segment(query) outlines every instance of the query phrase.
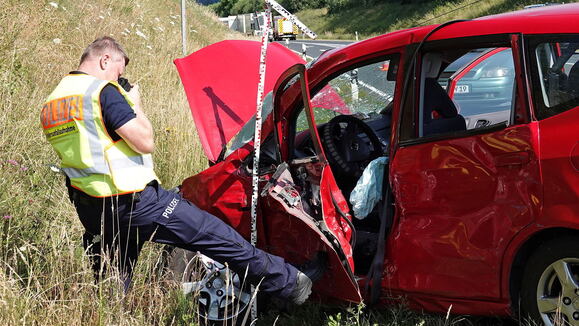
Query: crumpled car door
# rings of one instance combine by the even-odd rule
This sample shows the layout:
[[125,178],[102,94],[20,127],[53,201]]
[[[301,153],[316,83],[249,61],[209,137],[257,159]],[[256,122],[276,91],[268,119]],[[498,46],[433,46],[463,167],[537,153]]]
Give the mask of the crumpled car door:
[[[354,279],[354,263],[352,257],[354,231],[351,224],[347,204],[336,183],[324,155],[313,119],[304,65],[296,64],[283,73],[274,90],[274,111],[278,107],[285,90],[292,87],[287,84],[299,84],[301,88],[301,97],[308,114],[310,130],[316,151],[314,156],[281,163],[262,191],[261,215],[267,240],[266,247],[268,251],[281,256],[298,265],[309,260],[313,260],[320,256],[324,257],[327,268],[321,279],[314,284],[314,292],[320,295],[358,303],[361,299],[358,286]],[[283,137],[278,137],[278,141],[283,141]]]

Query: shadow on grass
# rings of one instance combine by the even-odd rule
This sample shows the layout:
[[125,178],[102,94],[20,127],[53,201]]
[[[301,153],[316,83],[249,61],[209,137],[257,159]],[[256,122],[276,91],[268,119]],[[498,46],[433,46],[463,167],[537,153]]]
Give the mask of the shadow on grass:
[[[322,33],[332,33],[338,35],[353,35],[356,31],[363,36],[375,35],[402,29],[418,26],[438,23],[454,19],[469,19],[506,12],[520,10],[526,5],[545,2],[541,0],[492,0],[490,8],[484,9],[476,5],[483,2],[475,0],[470,1],[460,0],[437,0],[402,4],[389,2],[372,6],[360,6],[343,10],[339,12],[327,14],[319,28]],[[556,0],[550,2],[559,3],[563,1]]]
[[352,306],[324,305],[311,303],[283,312],[271,310],[259,317],[257,326],[274,325],[279,326],[308,325],[314,326],[323,325],[336,326],[340,325],[347,326],[365,326],[382,325],[401,326],[411,325],[428,326],[433,325],[438,326],[460,325],[493,326],[513,326],[522,324],[511,319],[503,318],[464,316],[433,314],[428,314],[411,311],[401,306],[397,306],[374,308],[366,308],[362,306]]
[[353,33],[355,30],[364,35],[375,34],[380,34],[400,28],[402,22],[409,27],[414,23],[415,24],[422,20],[425,15],[431,12],[441,4],[437,1],[430,1],[417,4],[398,4],[400,5],[386,4],[378,5],[371,7],[359,7],[346,10],[329,16],[327,26],[333,26],[333,28],[327,28],[335,32],[346,32]]

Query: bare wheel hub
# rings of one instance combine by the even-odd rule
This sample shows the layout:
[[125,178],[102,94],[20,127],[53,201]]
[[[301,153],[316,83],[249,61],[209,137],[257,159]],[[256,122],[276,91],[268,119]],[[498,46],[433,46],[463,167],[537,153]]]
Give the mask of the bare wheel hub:
[[198,301],[199,308],[198,311],[202,318],[211,321],[222,321],[229,320],[236,317],[246,309],[249,304],[251,299],[251,294],[245,288],[243,280],[234,272],[230,270],[224,265],[198,253],[188,264],[183,275],[182,282],[183,291],[185,295],[192,295],[193,299]]

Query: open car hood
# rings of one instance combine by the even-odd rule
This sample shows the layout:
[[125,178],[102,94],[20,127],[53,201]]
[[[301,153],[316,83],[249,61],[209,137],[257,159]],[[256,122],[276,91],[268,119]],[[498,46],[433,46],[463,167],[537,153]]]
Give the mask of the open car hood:
[[[195,52],[186,57],[178,59],[174,61],[183,84],[201,143],[205,153],[209,160],[215,162],[226,145],[256,113],[257,89],[259,81],[259,60],[261,43],[256,41],[240,40],[227,40],[210,45]],[[293,64],[305,62],[296,54],[279,43],[273,43],[268,46],[266,62],[266,74],[264,95],[271,91],[280,75]]]

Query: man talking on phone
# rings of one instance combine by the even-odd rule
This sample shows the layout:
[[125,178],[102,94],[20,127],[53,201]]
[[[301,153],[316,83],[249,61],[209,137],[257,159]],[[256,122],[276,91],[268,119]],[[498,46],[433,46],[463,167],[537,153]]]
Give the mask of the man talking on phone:
[[113,38],[105,36],[97,39],[88,46],[81,57],[78,69],[65,76],[44,103],[41,114],[41,121],[45,135],[61,160],[61,167],[66,175],[66,185],[84,229],[83,246],[91,258],[97,279],[101,269],[103,252],[118,267],[126,290],[129,288],[132,272],[145,240],[174,245],[192,251],[198,251],[221,263],[226,263],[235,271],[244,276],[246,268],[249,281],[255,284],[261,280],[260,291],[299,304],[303,303],[311,292],[312,280],[280,257],[271,255],[254,247],[221,220],[197,207],[177,194],[162,188],[154,171],[151,154],[154,150],[153,129],[142,109],[138,85],[130,86],[127,80],[120,79],[129,60],[125,51]]

